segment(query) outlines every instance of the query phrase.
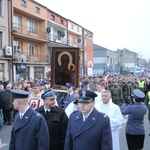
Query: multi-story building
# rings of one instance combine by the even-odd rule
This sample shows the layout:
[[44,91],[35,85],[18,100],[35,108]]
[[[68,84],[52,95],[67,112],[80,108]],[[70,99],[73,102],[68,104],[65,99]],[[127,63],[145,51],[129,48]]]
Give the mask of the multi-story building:
[[25,79],[34,78],[45,78],[46,72],[47,69],[49,64],[46,59],[46,46],[47,40],[46,36],[47,20],[47,8],[32,0],[12,0],[12,38],[13,60],[13,71],[14,79],[15,81],[18,77],[21,78]]
[[83,43],[82,36],[82,27],[76,23],[70,20],[68,20],[68,45],[72,47],[79,47],[80,61],[80,74],[83,74],[83,69],[82,65],[83,67],[83,63],[82,59],[83,57],[82,53],[83,55],[82,51],[83,53],[82,44]]
[[65,18],[33,0],[15,0],[9,1],[1,0],[0,3],[0,60],[0,78],[6,77],[10,80],[14,81],[18,78],[26,79],[33,78],[41,78],[50,77],[51,66],[51,51],[52,47],[79,47],[81,56],[80,59],[80,74],[85,75],[88,73],[89,61],[91,65],[93,62],[93,33],[70,20]]
[[51,57],[52,51],[51,51],[53,47],[68,47],[68,40],[67,42],[68,36],[67,31],[68,23],[67,19],[56,13],[49,9],[47,9],[47,30],[46,28],[47,34],[47,59],[50,64],[48,69],[47,76],[50,77],[51,67]]
[[94,74],[105,74],[109,72],[112,75],[116,74],[120,72],[120,69],[118,65],[118,58],[117,54],[113,51],[109,50],[108,49],[98,45],[94,44],[94,66],[93,71],[94,69]]
[[93,61],[94,56],[93,43],[93,33],[90,31],[84,28],[83,27],[82,37],[83,41],[83,45],[82,49],[83,51],[82,58],[84,63],[83,66],[83,75],[93,75],[93,65],[94,59]]
[[11,44],[11,39],[10,32],[11,34],[10,27],[11,26],[8,26],[10,19],[10,17],[9,17],[11,13],[9,5],[10,1],[2,0],[0,0],[0,81],[3,80],[4,76],[7,80],[11,80],[11,76],[12,70],[11,71],[12,65],[12,60],[11,55],[12,57],[12,51],[10,46]]
[[136,65],[138,65],[138,54],[135,52],[127,50],[129,49],[123,48],[125,49],[119,49],[116,51],[115,52],[118,56],[118,64],[120,65],[121,69],[121,71],[126,71],[124,70],[128,71],[131,71],[132,73]]

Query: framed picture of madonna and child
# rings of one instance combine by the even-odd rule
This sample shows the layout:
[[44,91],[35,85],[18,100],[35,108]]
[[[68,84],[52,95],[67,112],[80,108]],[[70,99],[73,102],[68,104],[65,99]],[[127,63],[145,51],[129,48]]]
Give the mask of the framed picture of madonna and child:
[[79,52],[79,48],[61,47],[54,47],[52,48],[51,69],[51,88],[56,89],[65,90],[66,88],[66,83],[70,83],[74,84],[74,88],[77,88],[79,85],[79,68],[80,61]]

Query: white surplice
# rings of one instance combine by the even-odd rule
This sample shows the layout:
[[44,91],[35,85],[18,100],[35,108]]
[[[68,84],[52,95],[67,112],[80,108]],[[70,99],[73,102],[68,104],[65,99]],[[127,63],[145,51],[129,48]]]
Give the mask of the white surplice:
[[119,131],[123,122],[123,117],[120,109],[119,106],[113,103],[111,99],[110,102],[106,104],[102,103],[101,104],[100,109],[97,110],[101,112],[102,112],[109,116],[110,120],[111,128],[112,132],[113,146],[113,150],[120,150],[119,135]]

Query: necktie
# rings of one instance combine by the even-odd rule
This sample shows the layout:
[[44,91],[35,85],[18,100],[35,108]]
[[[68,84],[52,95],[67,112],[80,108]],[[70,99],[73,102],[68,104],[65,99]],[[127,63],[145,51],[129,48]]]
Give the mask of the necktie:
[[70,93],[68,96],[70,97]]

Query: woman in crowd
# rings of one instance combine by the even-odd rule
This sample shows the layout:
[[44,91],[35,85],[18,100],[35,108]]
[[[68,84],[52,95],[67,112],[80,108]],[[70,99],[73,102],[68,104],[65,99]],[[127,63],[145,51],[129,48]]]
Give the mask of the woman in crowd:
[[134,89],[133,92],[132,97],[133,99],[131,103],[129,105],[129,101],[125,101],[122,106],[121,110],[123,115],[128,115],[128,118],[126,126],[126,137],[128,148],[130,150],[143,150],[145,136],[144,121],[144,115],[145,115],[147,111],[147,107],[146,106],[143,102],[145,95],[142,91],[138,89]]

